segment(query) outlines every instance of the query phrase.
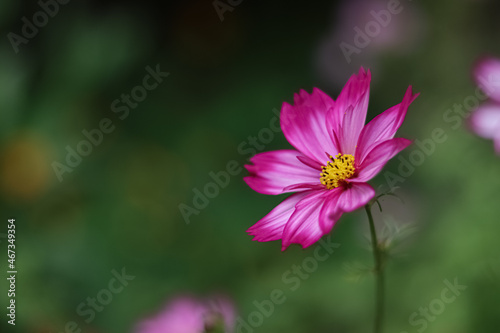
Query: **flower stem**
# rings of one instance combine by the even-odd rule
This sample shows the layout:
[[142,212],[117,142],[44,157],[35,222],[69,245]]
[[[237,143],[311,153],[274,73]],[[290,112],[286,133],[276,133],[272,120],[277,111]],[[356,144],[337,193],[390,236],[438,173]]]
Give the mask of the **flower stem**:
[[369,222],[374,256],[375,263],[375,267],[374,272],[376,276],[376,291],[375,314],[374,329],[374,333],[382,333],[382,325],[384,313],[384,281],[383,262],[383,258],[384,254],[378,242],[372,214],[371,211],[371,205],[367,204],[365,207]]

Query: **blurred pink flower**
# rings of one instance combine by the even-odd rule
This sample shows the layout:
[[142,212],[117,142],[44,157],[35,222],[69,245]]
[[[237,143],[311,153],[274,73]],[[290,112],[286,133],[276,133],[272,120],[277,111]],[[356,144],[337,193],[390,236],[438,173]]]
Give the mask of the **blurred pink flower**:
[[369,95],[370,73],[361,68],[358,74],[350,78],[336,101],[317,88],[310,94],[302,90],[294,96],[295,106],[283,102],[281,113],[281,127],[286,139],[298,150],[282,150],[260,153],[251,158],[252,165],[246,165],[250,175],[244,179],[251,188],[260,193],[274,195],[290,192],[297,192],[286,199],[247,231],[257,241],[265,241],[282,240],[282,251],[294,242],[300,244],[305,248],[313,244],[330,231],[342,214],[356,210],[369,202],[375,195],[374,189],[366,183],[376,175],[390,159],[410,144],[410,140],[393,137],[404,120],[408,107],[417,96],[413,94],[410,85],[401,103],[380,114],[365,126]]
[[[392,1],[382,0],[344,0],[334,6],[329,30],[319,42],[314,61],[319,77],[330,86],[341,88],[349,76],[361,66],[370,67],[374,74],[378,73],[381,56],[390,55],[400,56],[409,54],[418,48],[425,35],[427,25],[425,16],[418,3],[412,2],[400,2],[396,9],[395,14],[390,11]],[[341,47],[344,42],[348,44],[353,48],[357,48],[356,52],[347,57]]]
[[500,155],[500,90],[498,86],[500,82],[500,59],[492,58],[485,58],[478,62],[474,69],[474,77],[477,83],[489,95],[490,100],[480,106],[472,113],[469,124],[474,132],[478,135],[484,138],[493,140],[496,153]]
[[202,333],[215,327],[224,326],[226,333],[233,332],[235,323],[235,312],[233,304],[228,300],[222,297],[216,297],[206,301],[199,300],[189,296],[184,296],[173,299],[158,315],[140,322],[135,332],[140,333]]

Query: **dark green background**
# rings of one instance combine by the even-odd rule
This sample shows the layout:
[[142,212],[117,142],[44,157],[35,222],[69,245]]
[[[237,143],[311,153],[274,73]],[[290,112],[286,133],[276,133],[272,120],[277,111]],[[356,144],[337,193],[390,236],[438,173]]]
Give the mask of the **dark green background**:
[[[265,196],[252,191],[242,180],[245,170],[230,179],[230,184],[186,225],[177,207],[182,203],[192,205],[193,188],[201,189],[211,180],[208,173],[224,170],[231,159],[243,165],[249,156],[238,153],[238,146],[267,126],[283,101],[291,101],[295,91],[317,87],[336,97],[339,88],[322,79],[315,61],[319,43],[329,36],[338,2],[244,1],[220,21],[210,0],[165,3],[122,1],[71,1],[16,54],[6,37],[9,32],[20,33],[23,15],[30,17],[41,8],[33,1],[2,0],[0,7],[1,42],[0,47],[0,147],[1,233],[7,233],[7,218],[17,218],[17,331],[6,323],[6,278],[0,278],[1,332],[63,332],[66,321],[75,321],[84,332],[129,332],[140,319],[158,310],[170,297],[186,292],[203,297],[222,292],[232,297],[243,319],[256,309],[253,302],[268,299],[272,289],[283,289],[287,298],[255,332],[369,332],[372,324],[374,290],[366,220],[362,211],[343,216],[332,233],[332,240],[341,246],[292,292],[281,275],[314,253],[314,246],[304,251],[297,245],[282,253],[280,242],[256,243],[244,231],[285,198]],[[422,94],[411,107],[398,136],[425,141],[435,128],[442,128],[448,139],[434,149],[397,190],[404,203],[390,196],[382,200],[384,214],[374,215],[381,230],[385,220],[393,236],[404,238],[387,267],[387,319],[385,332],[417,332],[407,318],[440,296],[447,280],[457,280],[468,288],[427,326],[426,332],[497,332],[500,312],[500,256],[498,248],[499,223],[500,159],[493,154],[492,143],[475,137],[463,126],[455,130],[442,114],[475,92],[470,73],[473,63],[483,54],[500,55],[498,5],[494,1],[450,0],[446,1],[414,1],[421,11],[422,36],[410,53],[380,52],[374,73],[369,110],[369,119],[400,101],[409,83]],[[50,165],[55,161],[64,162],[67,144],[74,148],[84,138],[81,131],[95,129],[103,118],[111,119],[116,128],[60,183]],[[147,66],[157,66],[171,75],[122,121],[110,109],[111,102],[141,83]],[[137,277],[88,325],[75,311],[80,302],[106,288],[115,268]],[[290,148],[281,133],[277,133],[264,150]],[[5,277],[7,241],[0,237],[1,276]],[[384,170],[398,173],[399,159],[394,159]],[[413,145],[399,155],[406,159],[419,147]],[[385,183],[384,172],[371,182],[376,187]],[[397,229],[411,222],[412,228]],[[348,67],[344,60],[335,65]]]

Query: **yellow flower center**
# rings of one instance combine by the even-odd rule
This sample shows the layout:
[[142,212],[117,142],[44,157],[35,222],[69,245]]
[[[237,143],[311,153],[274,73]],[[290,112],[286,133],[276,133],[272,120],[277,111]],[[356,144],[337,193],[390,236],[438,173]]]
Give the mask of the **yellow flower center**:
[[354,162],[354,158],[352,155],[348,154],[343,155],[339,153],[336,157],[330,156],[330,161],[324,166],[322,166],[322,171],[320,179],[321,183],[327,187],[327,189],[332,189],[340,186],[342,181],[349,178],[353,176],[355,172]]

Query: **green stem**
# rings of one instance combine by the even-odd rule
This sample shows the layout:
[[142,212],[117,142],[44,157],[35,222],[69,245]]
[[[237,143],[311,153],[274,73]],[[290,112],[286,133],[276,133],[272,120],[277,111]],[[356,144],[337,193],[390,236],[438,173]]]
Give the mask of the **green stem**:
[[376,276],[376,291],[375,314],[374,329],[374,333],[382,333],[382,325],[384,313],[384,283],[383,260],[383,251],[379,245],[374,224],[373,217],[371,213],[371,205],[367,204],[365,207],[368,217],[370,228],[373,250],[375,263],[375,267],[374,272]]

